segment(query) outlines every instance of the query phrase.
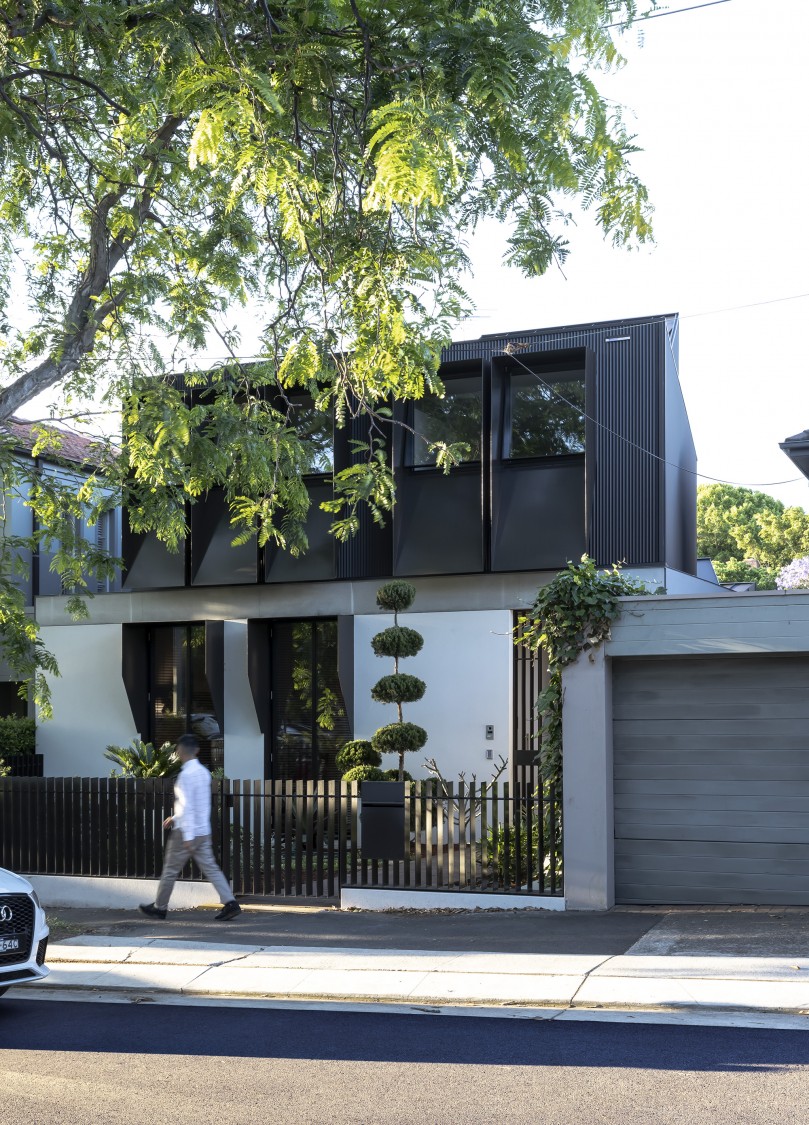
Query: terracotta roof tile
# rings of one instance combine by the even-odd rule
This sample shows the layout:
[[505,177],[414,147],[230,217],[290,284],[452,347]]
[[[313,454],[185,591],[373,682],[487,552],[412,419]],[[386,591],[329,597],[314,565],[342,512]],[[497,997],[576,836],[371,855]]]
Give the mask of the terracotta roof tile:
[[[96,460],[96,442],[63,426],[28,421],[16,417],[12,417],[0,426],[0,430],[4,430],[12,436],[21,448],[30,451],[42,440],[43,432],[54,434],[54,440],[51,449],[54,460],[61,461],[68,461],[78,464],[93,464]],[[48,459],[48,446],[40,450],[39,456]]]

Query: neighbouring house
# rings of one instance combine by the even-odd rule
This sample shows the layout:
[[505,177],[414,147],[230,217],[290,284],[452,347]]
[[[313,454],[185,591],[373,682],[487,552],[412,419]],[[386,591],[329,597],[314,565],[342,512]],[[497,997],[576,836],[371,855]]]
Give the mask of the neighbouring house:
[[[32,422],[13,417],[2,426],[2,433],[13,439],[14,456],[28,463],[25,475],[30,479],[39,476],[57,476],[75,481],[77,485],[88,475],[93,462],[93,446],[90,440],[66,427]],[[60,576],[51,567],[54,552],[41,547],[32,549],[28,544],[14,548],[20,565],[14,578],[33,614],[35,601],[39,596],[66,594]],[[0,534],[31,542],[36,536],[35,515],[26,502],[30,493],[29,480],[6,486],[0,521]],[[112,509],[90,527],[85,519],[77,530],[80,536],[90,540],[112,557],[120,556],[121,513]],[[27,714],[28,706],[18,695],[19,682],[15,680],[13,670],[0,660],[0,715]],[[120,588],[120,581],[105,579],[95,585],[98,592],[110,592]],[[50,444],[42,441],[45,432],[54,434]]]
[[[666,315],[489,336],[454,344],[444,354],[441,372],[447,395],[395,406],[390,444],[398,501],[384,528],[364,517],[357,535],[344,545],[335,541],[319,502],[332,495],[331,471],[349,463],[351,430],[324,428],[308,485],[313,501],[308,523],[309,553],[301,558],[250,543],[235,548],[222,496],[211,494],[190,509],[190,533],[180,553],[172,555],[153,537],[123,532],[123,588],[96,596],[83,623],[65,619],[63,598],[40,591],[35,608],[45,642],[60,662],[62,677],[52,682],[55,719],[39,728],[47,775],[102,773],[104,746],[140,737],[158,743],[193,728],[201,738],[204,758],[235,778],[314,778],[335,776],[334,754],[348,737],[366,737],[393,717],[370,697],[370,687],[388,667],[373,656],[369,639],[382,625],[374,596],[381,582],[396,575],[413,580],[418,592],[411,614],[425,645],[407,669],[427,681],[425,699],[406,708],[407,717],[427,728],[430,742],[407,768],[422,777],[424,757],[436,758],[445,776],[488,778],[499,755],[508,760],[512,774],[531,767],[535,668],[516,654],[511,635],[516,616],[530,605],[537,587],[585,552],[606,566],[619,560],[654,586],[679,594],[718,588],[697,576],[695,453],[678,377],[678,318]],[[432,464],[421,437],[468,441],[469,457],[447,476]]]

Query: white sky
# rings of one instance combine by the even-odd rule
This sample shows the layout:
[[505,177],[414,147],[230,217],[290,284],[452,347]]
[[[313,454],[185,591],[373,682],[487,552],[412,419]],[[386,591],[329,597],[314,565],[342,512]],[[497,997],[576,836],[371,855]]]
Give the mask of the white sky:
[[[809,165],[806,121],[809,0],[731,0],[716,6],[645,21],[624,34],[620,42],[628,64],[619,72],[596,78],[602,92],[625,107],[628,124],[643,151],[632,160],[655,205],[655,247],[631,252],[617,250],[605,242],[588,214],[567,230],[571,251],[562,276],[556,269],[533,281],[499,265],[504,233],[492,223],[471,244],[475,276],[467,284],[480,316],[460,327],[458,339],[496,332],[673,312],[681,313],[680,374],[702,474],[759,487],[786,503],[809,507],[809,481],[763,488],[762,483],[783,481],[800,475],[777,446],[784,438],[809,427],[807,324],[809,317]],[[712,310],[794,296],[806,297],[709,315]],[[699,0],[670,0],[670,11]]]

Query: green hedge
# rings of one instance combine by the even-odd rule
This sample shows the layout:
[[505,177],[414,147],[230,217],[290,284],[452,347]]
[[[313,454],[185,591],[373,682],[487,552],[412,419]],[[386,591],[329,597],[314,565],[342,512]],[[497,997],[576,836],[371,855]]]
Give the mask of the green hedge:
[[34,719],[9,716],[0,718],[0,758],[15,755],[33,755],[36,750],[36,725]]

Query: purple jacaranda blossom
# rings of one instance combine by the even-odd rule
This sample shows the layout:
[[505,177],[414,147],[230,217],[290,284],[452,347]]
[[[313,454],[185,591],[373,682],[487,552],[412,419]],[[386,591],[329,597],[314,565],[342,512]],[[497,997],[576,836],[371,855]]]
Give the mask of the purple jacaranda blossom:
[[781,569],[776,579],[776,587],[781,590],[802,589],[809,589],[809,557],[803,557],[794,560]]

